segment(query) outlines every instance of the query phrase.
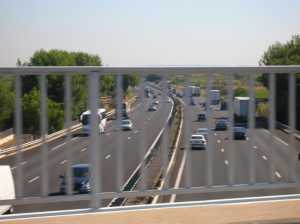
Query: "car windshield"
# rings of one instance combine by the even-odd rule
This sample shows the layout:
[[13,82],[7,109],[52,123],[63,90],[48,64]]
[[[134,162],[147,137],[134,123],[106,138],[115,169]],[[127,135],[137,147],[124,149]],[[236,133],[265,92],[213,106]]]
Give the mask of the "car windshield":
[[74,177],[88,177],[89,175],[89,168],[87,167],[75,167],[77,168],[73,168],[73,173]]
[[196,132],[207,132],[209,130],[205,128],[200,128],[196,130],[198,131]]
[[123,124],[127,125],[131,123],[130,122],[129,120],[123,120],[122,123]]
[[200,135],[198,136],[193,136],[190,138],[195,139],[203,139],[204,137]]

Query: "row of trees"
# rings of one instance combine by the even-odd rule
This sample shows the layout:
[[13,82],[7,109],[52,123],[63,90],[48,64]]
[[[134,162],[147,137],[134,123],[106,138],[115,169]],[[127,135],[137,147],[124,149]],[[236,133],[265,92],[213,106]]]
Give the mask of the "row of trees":
[[[82,52],[69,52],[62,50],[38,50],[33,55],[28,62],[22,62],[18,59],[17,66],[102,66],[101,58],[97,55],[93,55]],[[40,103],[39,76],[22,76],[22,96],[23,124],[24,132],[38,135],[40,128]],[[64,115],[64,74],[49,74],[47,77],[47,91],[48,129],[49,133],[59,130],[63,127]],[[13,122],[14,100],[14,78],[11,77],[7,78],[2,77],[0,81],[0,128],[3,129],[8,127],[12,127]],[[72,94],[72,118],[77,119],[81,113],[87,109],[88,91],[87,76],[80,74],[74,74],[71,76]],[[99,92],[101,96],[114,95],[114,90],[116,83],[115,76],[106,74],[100,76],[100,87]],[[140,80],[137,75],[128,74],[123,76],[123,89],[126,96],[131,86],[136,86]]]

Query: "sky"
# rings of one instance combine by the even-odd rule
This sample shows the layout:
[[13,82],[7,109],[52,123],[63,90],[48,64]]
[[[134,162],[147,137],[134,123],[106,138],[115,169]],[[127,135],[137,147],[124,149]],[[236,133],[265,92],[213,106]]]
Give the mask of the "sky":
[[221,65],[233,66],[238,65],[258,65],[259,60],[268,46],[278,41],[285,42],[296,34],[300,34],[300,0],[294,0],[147,0],[25,0],[0,0],[0,66],[15,66],[18,57],[23,61],[28,61],[35,51],[41,49],[62,49],[70,51],[82,51],[99,55],[105,66],[129,66],[204,65],[208,66]]

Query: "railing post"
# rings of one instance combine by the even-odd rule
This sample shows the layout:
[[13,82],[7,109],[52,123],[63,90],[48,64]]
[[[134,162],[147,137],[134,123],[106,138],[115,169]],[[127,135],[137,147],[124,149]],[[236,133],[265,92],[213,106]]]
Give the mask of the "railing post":
[[210,74],[207,74],[206,88],[206,111],[208,123],[208,143],[206,153],[206,175],[207,181],[206,179],[207,185],[209,187],[213,185],[213,158],[214,148],[212,142],[213,144],[213,135],[212,131],[213,125],[211,107],[210,109],[212,100],[210,92],[212,88],[212,78],[213,74],[212,73],[208,73]]
[[88,87],[89,91],[89,108],[91,112],[90,119],[91,129],[89,145],[89,152],[90,168],[90,172],[91,192],[92,198],[90,202],[92,208],[96,209],[101,206],[101,199],[97,197],[97,194],[100,193],[100,161],[99,150],[99,129],[98,116],[99,84],[99,74],[96,72],[91,72],[89,75],[89,83]]

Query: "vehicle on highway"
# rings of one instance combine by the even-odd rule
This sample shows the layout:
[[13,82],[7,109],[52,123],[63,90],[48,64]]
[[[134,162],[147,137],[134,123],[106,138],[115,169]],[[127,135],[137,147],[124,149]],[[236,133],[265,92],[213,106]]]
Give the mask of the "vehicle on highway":
[[195,106],[196,104],[195,100],[192,96],[190,99],[190,105],[191,105]]
[[185,95],[181,92],[178,92],[177,91],[176,96],[181,98]]
[[204,112],[200,112],[197,116],[197,120],[200,121],[205,121],[206,119],[206,113]]
[[124,130],[132,130],[133,126],[133,124],[131,120],[127,119],[126,120],[122,120],[121,123],[121,129]]
[[171,103],[171,99],[172,98],[168,97],[167,102],[170,103]]
[[223,119],[219,119],[216,121],[215,130],[227,130],[227,120]]
[[[78,194],[89,193],[90,191],[90,169],[89,164],[76,164],[71,167],[73,176],[73,189],[74,193],[80,193]],[[66,194],[67,190],[67,186],[66,179],[65,175],[60,175],[61,180],[60,189],[60,193],[65,194]]]
[[156,99],[153,103],[154,105],[158,105],[159,103],[158,99],[157,101]]
[[204,136],[199,134],[193,134],[190,139],[190,143],[191,149],[206,149],[207,146],[207,142]]
[[150,108],[149,106],[148,111],[157,111],[157,106],[155,105],[150,105]]
[[[0,186],[0,200],[4,200],[15,199],[15,190],[14,181],[10,166],[6,165],[1,165],[0,168],[0,175],[1,179]],[[0,215],[5,214],[9,214],[13,212],[13,208],[12,205],[0,205]]]
[[157,95],[153,95],[153,99],[156,99],[157,97]]
[[246,139],[246,128],[244,127],[234,127],[233,130],[233,138],[236,139]]
[[207,141],[208,137],[208,129],[206,128],[199,128],[197,129],[196,130],[196,134],[203,135]]
[[[90,110],[88,110],[84,112],[80,115],[80,121],[82,124],[82,133],[85,135],[89,135],[91,130],[90,123],[90,118],[91,114]],[[99,133],[102,134],[105,132],[106,125],[107,121],[106,109],[102,108],[100,108],[97,113],[98,115],[98,123]]]

